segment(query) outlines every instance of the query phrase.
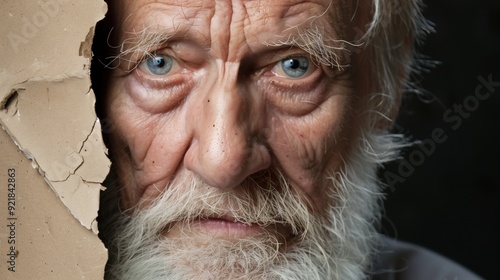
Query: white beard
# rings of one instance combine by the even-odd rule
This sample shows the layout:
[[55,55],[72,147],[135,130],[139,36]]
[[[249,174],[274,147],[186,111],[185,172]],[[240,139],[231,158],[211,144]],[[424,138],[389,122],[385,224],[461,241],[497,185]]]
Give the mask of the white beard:
[[[293,189],[277,172],[267,174],[268,181],[244,184],[233,191],[224,193],[217,189],[205,185],[196,178],[178,178],[168,186],[160,198],[150,207],[135,212],[132,216],[121,215],[114,244],[117,248],[116,262],[112,264],[108,275],[111,279],[128,280],[172,279],[176,280],[235,279],[328,279],[349,280],[364,279],[369,275],[374,251],[378,238],[376,227],[379,219],[381,194],[376,175],[377,165],[394,158],[397,136],[387,135],[366,135],[345,162],[344,170],[327,175],[332,185],[328,187],[329,207],[323,218],[310,212],[310,207],[298,198]],[[263,225],[286,223],[293,229],[297,242],[287,244],[274,234],[265,233],[239,240],[222,239],[200,233],[197,237],[201,242],[182,234],[176,238],[166,238],[160,234],[174,224],[186,225],[180,230],[191,233],[188,222],[199,217],[208,217],[227,213],[228,209],[238,221]],[[274,175],[281,185],[273,185],[270,179]]]

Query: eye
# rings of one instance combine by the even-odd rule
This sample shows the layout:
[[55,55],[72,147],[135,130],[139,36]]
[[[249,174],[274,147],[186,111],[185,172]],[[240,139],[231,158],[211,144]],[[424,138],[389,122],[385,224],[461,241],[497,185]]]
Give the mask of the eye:
[[311,67],[311,64],[309,59],[305,57],[289,57],[282,60],[276,65],[276,70],[273,72],[277,75],[295,79],[303,77],[308,73]]
[[172,70],[174,62],[174,59],[170,56],[162,54],[152,54],[139,65],[139,68],[147,73],[151,73],[151,74],[160,76],[161,75],[166,75]]

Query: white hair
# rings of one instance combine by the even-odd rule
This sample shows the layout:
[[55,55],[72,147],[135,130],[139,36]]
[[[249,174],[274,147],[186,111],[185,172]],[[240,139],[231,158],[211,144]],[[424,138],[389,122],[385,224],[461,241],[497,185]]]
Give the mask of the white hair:
[[[369,117],[372,127],[379,123],[381,118],[389,118],[399,108],[402,91],[419,91],[410,82],[411,75],[418,72],[424,61],[419,59],[415,50],[415,46],[423,41],[426,35],[433,32],[432,24],[425,19],[421,12],[423,5],[423,0],[372,0],[373,17],[364,34],[357,43],[364,44],[370,60],[372,79],[374,90],[369,107],[376,115]],[[389,122],[394,121],[390,118]]]

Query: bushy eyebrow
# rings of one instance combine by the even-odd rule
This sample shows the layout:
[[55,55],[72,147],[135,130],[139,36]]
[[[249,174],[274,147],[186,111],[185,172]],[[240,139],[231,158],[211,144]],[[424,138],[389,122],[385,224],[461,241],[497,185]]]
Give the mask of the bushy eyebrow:
[[[151,28],[146,28],[140,31],[126,32],[123,41],[117,45],[113,46],[108,43],[109,46],[112,50],[112,56],[108,57],[106,61],[110,61],[108,67],[116,68],[121,66],[128,69],[135,67],[138,60],[145,56],[152,55],[152,52],[166,45],[166,44],[175,34],[175,32],[168,32],[167,30],[163,30]],[[127,63],[127,65],[120,65],[123,63]]]
[[312,58],[316,63],[341,70],[349,65],[351,51],[360,45],[341,39],[336,39],[332,38],[331,34],[323,28],[319,26],[309,26],[306,28],[301,28],[297,27],[297,32],[290,34],[286,38],[268,42],[264,42],[265,45],[275,47],[296,47],[301,49],[310,54]]

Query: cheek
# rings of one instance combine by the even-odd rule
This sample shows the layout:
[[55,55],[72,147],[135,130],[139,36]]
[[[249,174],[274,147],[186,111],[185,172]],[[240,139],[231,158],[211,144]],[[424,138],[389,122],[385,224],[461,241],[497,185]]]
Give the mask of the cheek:
[[131,97],[119,88],[114,88],[112,92],[124,94],[112,94],[107,107],[108,117],[113,126],[110,137],[110,151],[117,170],[118,179],[124,188],[126,204],[135,205],[143,194],[146,188],[153,184],[159,187],[154,189],[161,189],[174,175],[182,162],[182,157],[188,143],[185,130],[184,111],[176,110],[167,113],[153,114],[141,109]]
[[[113,130],[111,133],[111,151],[115,154],[121,154],[128,153],[131,160],[137,163],[142,160],[147,146],[149,146],[150,138],[152,129],[151,124],[146,114],[137,109],[134,103],[126,93],[119,88],[113,88],[112,90],[115,94],[112,94],[110,100],[107,105],[107,114],[113,126]],[[134,165],[134,169],[142,168],[138,165]],[[122,94],[116,94],[117,93],[124,93]]]
[[326,201],[325,189],[331,182],[325,178],[342,167],[342,159],[348,154],[350,143],[345,139],[350,139],[353,132],[352,118],[348,113],[353,105],[351,99],[344,95],[337,95],[324,102],[318,109],[308,116],[297,118],[292,118],[284,116],[274,116],[271,126],[272,133],[269,141],[278,165],[298,191],[304,194],[316,210],[324,209]]

